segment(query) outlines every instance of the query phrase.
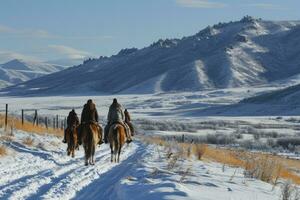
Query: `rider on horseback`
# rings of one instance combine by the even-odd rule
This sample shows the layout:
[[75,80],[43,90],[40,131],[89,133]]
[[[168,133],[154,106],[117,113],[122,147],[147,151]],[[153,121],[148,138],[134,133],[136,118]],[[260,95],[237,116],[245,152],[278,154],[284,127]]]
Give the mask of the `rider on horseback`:
[[135,132],[133,125],[131,121],[131,118],[129,113],[127,109],[126,108],[124,112],[125,118],[125,123],[129,126],[131,133],[132,136],[134,136],[134,132]]
[[[99,138],[102,138],[100,134],[101,134],[100,129],[100,127],[98,123],[98,113],[96,107],[96,106],[91,99],[89,99],[86,104],[85,104],[81,114],[81,124],[93,123],[97,125],[99,129],[98,134],[99,132]],[[81,144],[81,137],[79,133],[79,144]],[[99,141],[99,144],[103,143],[101,142],[103,141]],[[79,132],[80,134],[80,131]]]
[[66,130],[64,132],[64,136],[63,143],[64,143],[68,142],[66,140],[66,134],[67,130],[66,132],[67,129],[71,129],[73,125],[74,127],[75,125],[75,127],[79,125],[79,120],[77,115],[74,109],[72,109],[69,113],[68,117],[67,118],[67,126]]
[[107,125],[105,126],[105,130],[104,139],[105,143],[108,143],[108,135],[111,124],[112,126],[114,123],[118,123],[122,125],[123,125],[126,131],[127,143],[129,143],[132,141],[130,131],[128,125],[127,126],[124,122],[124,115],[122,107],[117,101],[117,99],[113,99],[113,103],[111,105],[109,109],[107,120]]

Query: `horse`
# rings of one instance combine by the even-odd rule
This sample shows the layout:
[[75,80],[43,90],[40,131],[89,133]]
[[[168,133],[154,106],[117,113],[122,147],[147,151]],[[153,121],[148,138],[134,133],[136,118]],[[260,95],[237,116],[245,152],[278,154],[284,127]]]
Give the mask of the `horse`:
[[[95,160],[94,157],[96,147],[100,140],[101,142],[102,138],[102,128],[99,129],[99,126],[95,123],[92,122],[88,123],[82,124],[81,133],[81,138],[83,145],[83,146],[85,153],[85,165],[87,166],[88,164],[93,165],[95,164]],[[100,139],[99,137],[100,135]]]
[[70,154],[73,158],[75,155],[75,149],[78,148],[78,137],[77,128],[74,124],[72,127],[68,127],[66,130],[66,136],[67,146],[68,144],[67,149],[67,155],[70,156]]
[[108,140],[110,144],[111,154],[111,162],[119,162],[120,155],[122,147],[125,143],[126,139],[125,127],[117,122],[110,127],[108,135]]

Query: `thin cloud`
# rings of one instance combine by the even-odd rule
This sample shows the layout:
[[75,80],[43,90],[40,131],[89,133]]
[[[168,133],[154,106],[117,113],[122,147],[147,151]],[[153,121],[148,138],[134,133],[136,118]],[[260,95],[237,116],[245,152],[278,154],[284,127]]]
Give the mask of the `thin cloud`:
[[0,32],[2,39],[3,37],[10,38],[53,38],[58,37],[44,30],[34,29],[17,29],[10,27],[2,25],[0,25]]
[[253,4],[248,4],[248,6],[254,7],[262,9],[271,10],[283,10],[288,9],[280,5],[275,4],[263,3],[255,3]]
[[48,45],[49,48],[53,50],[55,50],[55,52],[60,54],[70,59],[85,59],[87,57],[92,56],[92,54],[88,52],[80,50],[70,47],[63,45]]
[[0,50],[0,63],[4,63],[14,59],[29,60],[34,61],[32,60],[36,61],[39,61],[39,59],[35,58],[36,57],[26,55],[16,52],[10,51]]
[[226,4],[218,2],[215,2],[207,0],[176,0],[176,2],[179,6],[193,8],[222,8],[226,6]]
[[0,33],[9,33],[14,32],[14,29],[11,28],[3,25],[0,25]]
[[108,35],[84,36],[63,36],[50,33],[48,31],[40,29],[17,29],[10,27],[2,25],[0,25],[0,37],[3,38],[31,38],[48,39],[67,40],[108,40],[113,38],[113,37]]

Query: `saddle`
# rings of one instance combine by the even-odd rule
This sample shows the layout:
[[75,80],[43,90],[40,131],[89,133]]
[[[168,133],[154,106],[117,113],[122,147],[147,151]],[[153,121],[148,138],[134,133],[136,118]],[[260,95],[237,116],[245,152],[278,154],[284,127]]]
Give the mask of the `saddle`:
[[110,127],[116,124],[118,124],[124,127],[125,128],[126,136],[127,137],[128,137],[130,133],[131,136],[131,132],[130,128],[126,122],[120,123],[122,122],[113,122],[110,126]]

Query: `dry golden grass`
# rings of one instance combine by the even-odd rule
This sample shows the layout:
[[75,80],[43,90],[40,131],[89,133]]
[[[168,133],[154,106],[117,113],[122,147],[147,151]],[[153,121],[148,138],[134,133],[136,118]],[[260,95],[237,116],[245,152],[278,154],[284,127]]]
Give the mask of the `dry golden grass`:
[[32,146],[34,142],[34,139],[28,136],[29,137],[24,138],[22,142],[24,142],[22,143],[28,146]]
[[[186,157],[189,157],[189,153],[192,153],[197,158],[199,158],[199,152],[201,155],[201,159],[207,161],[212,161],[224,164],[229,166],[236,167],[241,167],[248,171],[256,170],[253,176],[267,182],[272,182],[275,184],[278,178],[281,178],[293,181],[296,184],[300,184],[300,176],[295,172],[300,169],[300,161],[287,158],[280,156],[273,155],[269,155],[262,153],[256,153],[250,152],[243,150],[231,149],[219,148],[206,145],[198,148],[196,144],[179,143],[177,144],[187,151]],[[163,146],[168,143],[159,137],[148,137],[144,139],[147,143],[157,144]],[[193,150],[189,151],[191,144]]]
[[[34,133],[39,134],[51,134],[57,136],[63,136],[63,130],[59,129],[48,128],[48,129],[44,126],[38,125],[40,126],[35,126],[30,122],[26,121],[25,120],[23,125],[22,122],[20,119],[13,117],[8,117],[8,128],[11,127],[15,128],[16,129]],[[1,123],[3,127],[4,125],[4,116],[2,115],[0,115],[0,125]]]
[[13,140],[13,136],[8,134],[4,134],[6,135],[1,135],[0,137],[0,141],[4,141],[11,142]]
[[3,156],[7,154],[7,152],[6,147],[2,145],[1,147],[0,145],[0,156]]
[[196,156],[198,160],[201,160],[207,149],[207,145],[205,144],[195,144],[191,147],[193,147],[192,150],[193,150],[192,153]]

